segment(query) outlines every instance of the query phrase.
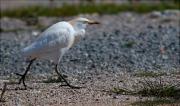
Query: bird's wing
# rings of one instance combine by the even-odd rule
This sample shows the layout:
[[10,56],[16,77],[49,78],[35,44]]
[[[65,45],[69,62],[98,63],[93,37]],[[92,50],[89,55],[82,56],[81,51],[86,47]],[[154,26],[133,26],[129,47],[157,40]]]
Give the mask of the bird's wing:
[[68,46],[68,42],[69,38],[67,37],[71,34],[70,33],[67,28],[62,28],[58,30],[52,30],[54,31],[50,30],[46,31],[40,35],[40,37],[33,43],[31,45],[27,47],[22,50],[24,55],[27,56],[38,57],[45,54],[51,54],[49,53],[54,52],[58,51],[57,52],[62,48],[64,48]]

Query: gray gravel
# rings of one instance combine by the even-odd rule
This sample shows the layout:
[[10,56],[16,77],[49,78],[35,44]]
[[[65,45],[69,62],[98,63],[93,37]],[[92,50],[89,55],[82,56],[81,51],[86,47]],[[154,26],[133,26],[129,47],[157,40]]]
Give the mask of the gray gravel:
[[[179,55],[180,55],[179,41],[180,37],[179,23],[180,19],[179,20],[180,12],[178,11],[167,11],[163,12],[154,12],[147,14],[141,15],[133,13],[123,13],[116,15],[107,15],[99,16],[95,14],[92,16],[84,16],[96,19],[101,21],[102,25],[98,26],[90,26],[87,31],[86,38],[72,48],[70,50],[63,58],[60,64],[62,69],[64,73],[68,74],[68,76],[81,76],[96,75],[104,73],[117,73],[123,71],[132,72],[141,70],[150,71],[171,71],[180,69],[179,61],[180,61]],[[37,38],[36,34],[41,31],[30,28],[26,28],[25,30],[15,31],[9,31],[1,32],[0,45],[0,76],[9,75],[12,73],[16,72],[23,73],[27,64],[24,58],[20,55],[19,51],[24,47],[31,43],[35,39]],[[31,70],[31,74],[53,74],[53,67],[51,62],[44,60],[38,60],[33,66]],[[24,27],[28,27],[24,21],[20,22],[16,20],[16,22],[21,23]],[[6,24],[2,18],[0,21],[2,26],[2,24]],[[55,21],[47,21],[51,24]],[[50,19],[48,18],[42,18],[45,19]],[[48,26],[46,22],[46,26]]]

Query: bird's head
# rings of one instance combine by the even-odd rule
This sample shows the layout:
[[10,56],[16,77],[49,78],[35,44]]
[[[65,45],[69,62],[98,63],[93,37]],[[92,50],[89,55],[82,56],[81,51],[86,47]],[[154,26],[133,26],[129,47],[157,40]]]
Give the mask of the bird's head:
[[75,27],[82,29],[85,29],[87,25],[100,24],[99,22],[85,18],[79,17],[81,18],[72,19],[74,20],[69,21],[69,23]]

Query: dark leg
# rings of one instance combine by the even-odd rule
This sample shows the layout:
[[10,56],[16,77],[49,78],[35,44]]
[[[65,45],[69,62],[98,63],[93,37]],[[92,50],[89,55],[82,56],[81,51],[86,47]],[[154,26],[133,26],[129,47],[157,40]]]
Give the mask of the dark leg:
[[0,102],[5,102],[5,99],[4,101],[3,96],[5,92],[7,87],[7,83],[5,82],[1,93]]
[[27,85],[26,87],[25,81],[25,77],[30,68],[30,67],[32,64],[36,59],[32,59],[31,61],[30,59],[30,62],[27,68],[26,69],[25,73],[23,75],[21,74],[16,73],[16,75],[22,76],[21,77],[19,81],[19,83],[20,85],[22,81],[25,88],[26,90]]
[[67,80],[63,77],[64,76],[60,74],[58,70],[58,65],[56,63],[55,70],[56,72],[60,78],[61,79],[66,83],[66,85],[70,87],[70,88],[77,89],[81,88],[83,87],[78,87],[70,85]]

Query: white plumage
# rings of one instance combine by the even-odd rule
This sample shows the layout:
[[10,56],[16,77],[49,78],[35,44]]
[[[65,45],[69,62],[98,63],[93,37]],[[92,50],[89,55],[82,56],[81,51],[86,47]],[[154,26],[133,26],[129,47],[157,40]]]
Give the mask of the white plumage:
[[85,35],[85,29],[87,24],[97,24],[97,22],[89,20],[85,18],[78,18],[67,22],[63,21],[64,22],[59,22],[53,25],[46,30],[42,33],[41,33],[39,38],[34,42],[30,45],[23,49],[22,50],[22,54],[27,57],[31,59],[37,58],[41,58],[51,60],[55,63],[56,63],[57,65],[61,58],[68,49],[76,42],[83,36]]
[[69,23],[65,22],[60,22],[56,24],[55,24],[49,28],[44,32],[42,33],[38,39],[29,46],[23,49],[22,52],[24,56],[27,56],[31,58],[41,58],[53,60],[56,64],[58,62],[58,58],[62,55],[63,55],[65,51],[69,49],[72,44],[74,40],[74,34],[75,32],[73,28]]

